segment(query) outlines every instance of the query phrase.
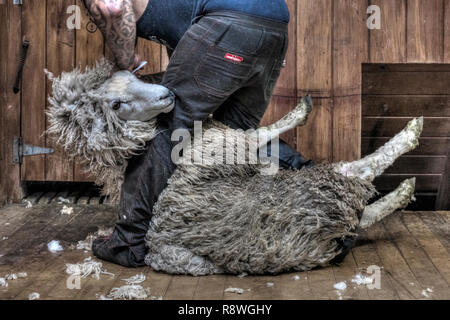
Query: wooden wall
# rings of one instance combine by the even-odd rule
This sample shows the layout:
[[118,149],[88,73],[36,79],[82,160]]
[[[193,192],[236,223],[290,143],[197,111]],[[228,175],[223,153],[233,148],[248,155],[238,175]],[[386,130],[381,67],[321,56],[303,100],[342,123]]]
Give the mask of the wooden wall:
[[[361,156],[362,111],[361,106],[362,63],[450,63],[450,0],[286,0],[291,11],[290,42],[286,66],[279,81],[270,107],[264,119],[264,123],[273,122],[292,109],[303,94],[312,93],[315,109],[306,126],[286,134],[284,138],[316,162],[347,160],[354,160]],[[98,31],[90,34],[85,27],[88,20],[84,16],[81,30],[68,30],[65,25],[68,16],[65,10],[69,4],[80,4],[80,0],[47,0],[35,1],[25,0],[22,8],[12,6],[12,1],[7,0],[7,5],[0,5],[0,22],[7,32],[2,34],[2,53],[1,65],[6,71],[1,81],[9,88],[16,71],[16,64],[10,61],[17,56],[22,35],[27,37],[32,43],[25,68],[22,95],[16,96],[9,91],[1,96],[1,116],[2,126],[1,153],[1,196],[16,199],[20,195],[19,180],[86,180],[78,165],[67,161],[60,149],[52,155],[27,158],[21,168],[19,177],[19,167],[11,164],[11,138],[21,132],[26,143],[54,147],[42,133],[46,127],[45,113],[46,96],[49,86],[42,71],[45,67],[56,73],[81,65],[90,64],[103,54],[108,55]],[[161,71],[167,63],[167,58],[159,45],[141,42],[138,49],[151,63],[147,71]],[[381,30],[369,30],[366,25],[368,5],[381,6]],[[20,106],[22,110],[22,118],[20,122]]]
[[[401,130],[412,118],[424,116],[424,126],[419,145],[415,150],[401,157],[381,176],[374,181],[379,192],[394,190],[402,180],[416,176],[416,208],[435,208],[441,182],[445,181],[445,168],[448,161],[447,153],[450,147],[450,64],[364,64],[362,72],[363,76],[362,91],[362,145],[363,155],[370,154]],[[447,199],[450,194],[446,191]]]

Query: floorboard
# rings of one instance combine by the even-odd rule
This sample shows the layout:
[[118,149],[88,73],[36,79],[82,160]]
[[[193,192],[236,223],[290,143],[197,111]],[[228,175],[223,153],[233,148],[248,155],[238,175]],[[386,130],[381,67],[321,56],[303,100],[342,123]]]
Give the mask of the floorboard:
[[[7,206],[0,209],[0,278],[10,273],[27,272],[27,278],[8,281],[8,287],[0,287],[0,299],[27,299],[31,293],[38,292],[41,299],[49,300],[58,299],[93,300],[109,294],[112,289],[127,284],[122,280],[142,272],[147,278],[141,285],[150,290],[152,296],[165,299],[226,300],[248,300],[265,299],[301,300],[320,299],[331,300],[402,299],[450,299],[450,212],[398,212],[359,235],[357,245],[341,264],[320,268],[306,272],[297,272],[266,276],[252,276],[218,275],[206,277],[174,276],[153,271],[150,267],[129,269],[103,261],[103,268],[115,275],[101,275],[99,280],[92,277],[81,279],[80,288],[69,289],[67,285],[68,276],[65,272],[65,264],[82,262],[86,257],[93,257],[92,252],[73,249],[73,245],[101,227],[112,227],[116,216],[116,210],[105,204],[88,204],[66,204],[74,209],[71,215],[61,215],[62,204],[53,202],[49,204],[35,204],[29,209],[24,204]],[[367,271],[370,266],[380,268],[380,288],[376,289],[352,282],[356,275],[371,276]],[[58,240],[65,250],[57,253],[50,253],[46,245],[53,240]],[[344,291],[335,289],[334,284],[344,281],[347,287]],[[225,292],[226,288],[239,288],[244,290],[242,294]]]

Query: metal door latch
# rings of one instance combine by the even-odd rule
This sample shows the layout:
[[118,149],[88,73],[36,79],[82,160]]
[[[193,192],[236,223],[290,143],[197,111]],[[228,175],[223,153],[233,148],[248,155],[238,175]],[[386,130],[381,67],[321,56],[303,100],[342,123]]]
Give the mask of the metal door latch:
[[15,137],[14,139],[13,150],[13,162],[17,164],[21,164],[23,161],[23,157],[28,156],[47,154],[49,154],[54,153],[54,149],[41,147],[25,144],[24,145],[22,137]]

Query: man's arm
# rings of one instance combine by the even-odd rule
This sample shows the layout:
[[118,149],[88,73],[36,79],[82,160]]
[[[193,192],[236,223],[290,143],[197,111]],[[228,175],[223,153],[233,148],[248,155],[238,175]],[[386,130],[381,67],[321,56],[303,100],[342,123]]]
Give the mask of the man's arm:
[[118,68],[128,70],[134,67],[136,32],[136,20],[133,8],[132,0],[84,0],[86,6],[92,18],[101,32],[115,59],[115,62]]

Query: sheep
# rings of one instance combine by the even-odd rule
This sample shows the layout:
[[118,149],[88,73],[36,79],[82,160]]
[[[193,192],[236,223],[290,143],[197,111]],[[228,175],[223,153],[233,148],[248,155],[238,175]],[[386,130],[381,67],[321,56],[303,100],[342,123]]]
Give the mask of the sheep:
[[[297,107],[275,124],[249,132],[230,129],[223,124],[209,119],[202,124],[202,144],[190,143],[184,145],[183,156],[176,161],[177,168],[155,205],[146,238],[148,249],[145,263],[155,270],[174,274],[205,275],[225,273],[232,274],[276,274],[289,271],[304,271],[330,264],[342,251],[341,242],[348,237],[355,237],[361,230],[366,229],[395,211],[406,207],[413,198],[416,179],[405,180],[396,190],[375,202],[369,203],[377,193],[372,182],[399,157],[417,147],[423,124],[423,118],[414,119],[396,136],[374,153],[358,161],[327,164],[300,170],[273,170],[273,164],[262,159],[252,161],[250,151],[262,148],[281,134],[305,123],[312,108],[311,98],[305,97]],[[117,199],[128,158],[138,153],[158,132],[154,116],[159,112],[169,112],[173,107],[173,102],[163,86],[142,83],[132,73],[121,71],[110,76],[112,66],[104,59],[92,69],[88,68],[83,72],[78,69],[56,78],[48,73],[53,82],[53,91],[48,112],[50,126],[49,131],[65,149],[71,157],[80,156],[85,160],[89,172],[93,173],[98,184],[105,186],[104,192]],[[139,106],[127,113],[138,118],[125,121],[113,102],[126,96],[130,105],[142,90],[152,95]],[[234,162],[243,146],[246,152],[245,161],[231,164],[223,160],[231,155]],[[138,121],[140,115],[151,114],[145,121]],[[198,155],[203,161],[192,161]],[[161,105],[161,97],[168,100]]]

